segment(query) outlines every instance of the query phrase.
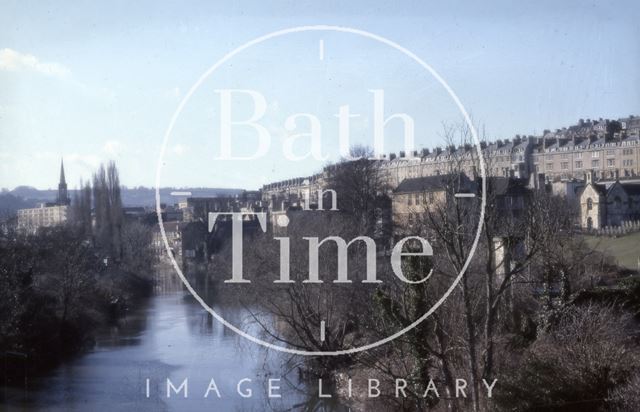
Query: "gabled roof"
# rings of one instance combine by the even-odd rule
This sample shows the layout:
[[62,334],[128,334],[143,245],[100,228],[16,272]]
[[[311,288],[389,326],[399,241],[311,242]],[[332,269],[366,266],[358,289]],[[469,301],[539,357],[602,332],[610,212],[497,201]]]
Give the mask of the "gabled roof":
[[524,139],[514,147],[514,150],[524,150],[529,146],[531,142],[527,139],[526,138]]
[[489,177],[487,180],[487,190],[493,194],[499,196],[518,196],[525,195],[530,192],[527,187],[528,183],[527,179],[500,177]]
[[590,141],[588,138],[583,138],[579,140],[577,138],[576,140],[575,147],[580,147],[585,148],[589,145]]
[[640,184],[636,183],[626,183],[626,184],[621,182],[621,184],[623,188],[628,195],[635,196],[640,196]]
[[607,192],[607,188],[606,185],[602,184],[592,183],[592,186],[594,189],[599,195],[606,196]]
[[406,179],[402,181],[398,187],[394,191],[394,193],[409,193],[431,191],[444,191],[447,187],[454,186],[458,191],[458,187],[462,190],[471,188],[471,180],[464,174],[444,174],[442,175],[437,175]]

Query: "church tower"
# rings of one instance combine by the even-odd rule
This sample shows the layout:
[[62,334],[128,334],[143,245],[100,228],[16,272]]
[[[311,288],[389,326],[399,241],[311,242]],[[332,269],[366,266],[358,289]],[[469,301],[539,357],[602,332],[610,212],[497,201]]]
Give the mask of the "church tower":
[[60,181],[58,186],[58,190],[57,205],[70,205],[70,200],[68,196],[66,180],[65,179],[63,160],[61,159],[60,177]]

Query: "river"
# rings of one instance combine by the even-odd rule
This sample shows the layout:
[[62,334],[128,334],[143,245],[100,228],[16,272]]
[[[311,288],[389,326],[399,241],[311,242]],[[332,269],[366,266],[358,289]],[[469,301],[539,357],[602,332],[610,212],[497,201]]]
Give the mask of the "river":
[[[317,397],[317,388],[300,382],[296,367],[287,372],[284,355],[273,351],[268,351],[253,343],[246,341],[211,318],[192,298],[181,291],[163,291],[158,293],[140,308],[121,321],[119,326],[98,332],[95,347],[90,351],[62,364],[45,376],[31,379],[27,389],[4,388],[6,404],[3,410],[30,411],[42,410],[51,411],[250,411],[277,410],[344,411],[348,409]],[[187,378],[187,397],[181,392],[167,397],[167,379],[177,388]],[[243,316],[242,309],[215,307],[227,318],[241,320]],[[272,383],[274,395],[280,394],[281,398],[267,397],[269,379],[281,379]],[[237,386],[240,381],[240,391],[246,396],[251,390],[251,397],[240,396]]]

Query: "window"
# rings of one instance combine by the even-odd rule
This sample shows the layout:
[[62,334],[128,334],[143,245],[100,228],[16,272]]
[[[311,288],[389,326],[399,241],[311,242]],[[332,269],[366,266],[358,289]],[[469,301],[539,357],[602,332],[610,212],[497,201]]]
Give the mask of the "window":
[[633,153],[633,149],[627,148],[629,149],[623,149],[622,154],[625,155],[632,155]]
[[412,196],[409,194],[407,197],[407,202],[408,206],[412,206]]
[[598,158],[599,156],[599,152],[595,151],[591,153],[591,157],[594,158]]
[[563,153],[562,155],[561,153],[561,159],[566,159],[568,158],[568,154],[567,153]]
[[615,150],[607,150],[606,153],[607,156],[615,156]]
[[628,167],[633,166],[633,160],[631,159],[623,159],[623,166]]
[[581,169],[583,166],[583,162],[581,161],[576,161],[575,164],[575,168],[577,169]]
[[615,159],[607,159],[607,167],[614,167],[615,165]]
[[582,153],[580,152],[578,154],[577,152],[575,156],[577,159],[581,159],[582,157]]
[[546,170],[553,170],[553,163],[547,163],[546,166]]
[[614,204],[616,209],[621,209],[622,207],[622,202],[620,197],[618,196],[617,195],[614,199]]
[[592,160],[591,165],[592,168],[598,168],[599,166],[599,160]]
[[569,163],[567,162],[561,162],[561,169],[563,170],[565,170],[569,169]]
[[429,202],[432,203],[434,202],[434,194],[433,192],[429,192],[428,195]]
[[588,198],[587,201],[587,210],[592,210],[593,206],[593,202],[591,198]]

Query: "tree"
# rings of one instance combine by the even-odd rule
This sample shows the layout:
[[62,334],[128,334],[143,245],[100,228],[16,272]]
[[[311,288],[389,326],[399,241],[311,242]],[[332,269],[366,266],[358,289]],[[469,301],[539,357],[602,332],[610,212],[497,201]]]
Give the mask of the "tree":
[[572,307],[560,316],[559,322],[523,352],[520,357],[512,360],[516,364],[505,371],[504,382],[498,396],[498,404],[506,410],[569,411],[599,410],[610,409],[617,404],[622,405],[626,402],[633,402],[633,397],[621,398],[625,391],[637,384],[636,371],[640,365],[637,347],[630,336],[631,316],[619,312],[610,306],[587,305]]
[[92,190],[89,182],[84,183],[80,180],[80,190],[75,194],[72,207],[72,222],[79,227],[83,235],[90,239],[92,236],[92,218],[91,214],[92,208]]
[[119,176],[116,166],[114,162],[110,162],[106,169],[101,165],[97,172],[93,176],[93,195],[95,211],[95,236],[97,244],[113,259],[118,260],[122,258],[121,240],[123,220],[123,214]]
[[353,146],[350,151],[351,157],[356,160],[348,160],[344,159],[336,164],[328,167],[327,188],[335,190],[338,198],[338,209],[343,213],[352,217],[358,228],[358,232],[363,235],[372,235],[375,229],[377,220],[376,209],[379,209],[386,195],[388,188],[380,167],[380,161],[372,159],[374,150],[361,146]]

